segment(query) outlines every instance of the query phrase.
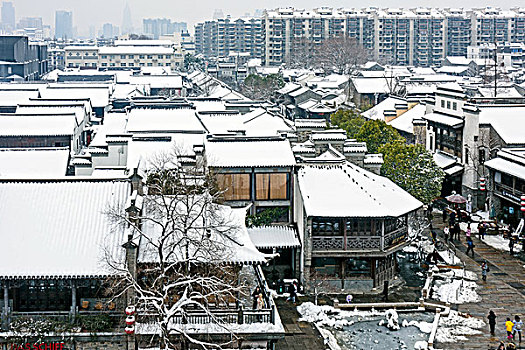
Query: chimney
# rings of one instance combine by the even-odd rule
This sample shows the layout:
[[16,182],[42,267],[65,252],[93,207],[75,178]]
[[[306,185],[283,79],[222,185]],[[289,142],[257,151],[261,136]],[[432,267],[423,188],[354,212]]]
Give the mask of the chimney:
[[396,117],[398,117],[404,113],[409,109],[409,107],[407,103],[397,103],[396,105],[395,103]]

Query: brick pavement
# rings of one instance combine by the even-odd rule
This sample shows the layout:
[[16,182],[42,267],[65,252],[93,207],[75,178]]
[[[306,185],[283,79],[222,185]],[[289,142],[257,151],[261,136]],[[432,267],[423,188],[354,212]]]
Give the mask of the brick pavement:
[[297,321],[300,316],[294,305],[282,298],[278,298],[276,301],[277,306],[281,319],[286,331],[285,338],[278,341],[276,345],[276,350],[322,350],[328,348],[324,345],[324,341],[316,328],[310,323]]
[[[477,291],[482,298],[481,302],[457,305],[458,311],[470,314],[482,319],[487,323],[486,316],[491,309],[497,314],[496,336],[491,338],[487,324],[482,335],[469,336],[467,342],[457,343],[438,344],[437,348],[448,349],[495,349],[501,340],[506,338],[504,323],[507,317],[512,317],[517,314],[524,318],[525,314],[525,269],[522,261],[506,252],[499,251],[484,243],[476,237],[473,238],[475,245],[475,251],[474,258],[465,255],[466,248],[464,234],[461,242],[453,242],[457,248],[457,255],[465,264],[466,269],[477,274],[479,279],[478,283],[479,287]],[[481,270],[480,266],[483,260],[487,260],[490,269],[486,283],[481,280]],[[434,219],[434,228],[441,227],[441,220]],[[523,344],[525,350],[525,338]]]

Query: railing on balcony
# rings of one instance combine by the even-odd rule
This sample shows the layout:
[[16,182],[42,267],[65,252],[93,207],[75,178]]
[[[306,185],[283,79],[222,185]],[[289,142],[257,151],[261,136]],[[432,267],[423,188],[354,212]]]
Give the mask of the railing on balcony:
[[405,240],[407,235],[407,227],[401,227],[385,235],[384,237],[380,236],[346,236],[346,240],[344,236],[312,236],[312,249],[315,251],[350,251],[373,250],[384,250],[397,245]]

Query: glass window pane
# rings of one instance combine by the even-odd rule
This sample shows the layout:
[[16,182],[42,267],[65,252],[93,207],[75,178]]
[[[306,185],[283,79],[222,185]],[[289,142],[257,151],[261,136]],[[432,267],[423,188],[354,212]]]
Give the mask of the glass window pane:
[[279,173],[281,174],[271,174],[270,177],[270,199],[287,199],[287,174],[283,173]]
[[270,174],[256,174],[256,199],[259,200],[265,200],[269,199],[269,195],[270,179]]

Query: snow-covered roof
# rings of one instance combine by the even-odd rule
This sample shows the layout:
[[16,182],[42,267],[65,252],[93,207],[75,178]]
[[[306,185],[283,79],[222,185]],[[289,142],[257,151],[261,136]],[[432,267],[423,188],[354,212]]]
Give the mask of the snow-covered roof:
[[2,90],[3,86],[4,85],[0,84],[0,106],[16,106],[21,103],[25,103],[29,101],[30,98],[36,98],[40,95],[38,89],[32,90]]
[[398,130],[406,132],[413,135],[413,120],[422,118],[424,115],[427,107],[421,104],[418,104],[407,111],[398,117],[390,121],[388,124]]
[[433,159],[437,166],[443,169],[444,169],[448,168],[457,163],[457,158],[451,156],[446,153],[439,151],[438,151],[433,154]]
[[[261,264],[267,261],[266,256],[257,250],[250,238],[245,224],[246,208],[234,208],[224,205],[208,203],[205,199],[189,197],[182,200],[173,199],[173,203],[169,205],[169,214],[166,210],[166,206],[158,204],[171,199],[167,197],[162,198],[151,196],[145,198],[144,211],[144,217],[151,219],[143,219],[143,232],[144,236],[140,238],[138,262],[158,262],[158,242],[162,237],[162,226],[157,223],[170,219],[170,233],[173,237],[173,241],[167,239],[162,243],[170,249],[169,261],[173,262],[185,260],[188,256],[195,262],[206,262],[244,264]],[[191,227],[186,231],[192,242],[203,241],[203,237],[210,237],[203,243],[209,246],[205,249],[200,244],[191,244],[186,252],[186,245],[176,243],[180,229],[177,225],[188,225],[184,220],[178,219],[182,216],[192,217]]]
[[315,130],[311,133],[310,138],[314,141],[343,141],[347,139],[347,135],[345,130],[340,129],[331,129],[327,130],[319,131]]
[[62,135],[67,136],[74,135],[76,127],[77,127],[75,114],[49,115],[16,115],[0,115],[0,136],[55,136]]
[[67,170],[69,155],[69,148],[40,148],[34,149],[30,148],[0,149],[0,178],[20,179],[21,178],[55,178],[65,176]]
[[209,166],[214,167],[275,167],[280,166],[287,167],[296,165],[295,159],[288,140],[279,138],[258,138],[254,139],[244,138],[233,138],[215,139],[208,139],[205,144],[206,153]]
[[142,85],[149,85],[153,88],[158,89],[181,89],[183,85],[182,78],[180,75],[143,75],[139,76],[129,76],[129,84]]
[[249,235],[253,243],[258,249],[277,248],[292,248],[301,246],[295,230],[293,227],[285,226],[262,226],[260,227],[256,227],[248,228]]
[[463,120],[459,118],[443,114],[436,112],[432,113],[430,113],[423,116],[423,119],[441,124],[447,125],[452,127],[456,127],[461,125],[463,124]]
[[204,133],[204,127],[197,117],[194,109],[186,108],[151,109],[145,108],[135,108],[130,111],[128,116],[127,131],[135,133],[142,133],[146,132],[151,133],[155,132],[168,133],[187,132]]
[[361,94],[384,93],[390,93],[390,89],[387,82],[388,78],[383,77],[373,78],[358,78],[356,77],[351,80],[357,92]]
[[525,118],[525,106],[521,105],[513,106],[514,105],[500,106],[494,105],[494,107],[487,105],[480,105],[479,124],[490,124],[506,144],[525,144],[525,135],[523,132],[523,128],[515,126],[523,125]]
[[295,119],[294,122],[295,127],[300,128],[313,128],[326,129],[327,125],[326,120],[324,119]]
[[305,164],[300,168],[297,176],[301,195],[303,199],[305,209],[307,216],[340,217],[397,217],[415,210],[422,206],[422,203],[388,179],[370,172],[348,162],[343,161],[336,164]]
[[56,114],[56,115],[63,114],[74,114],[78,125],[89,121],[89,116],[83,104],[79,104],[75,106],[67,105],[54,106],[46,105],[41,106],[31,105],[19,105],[17,108],[15,113],[24,115],[31,114],[35,115]]
[[68,99],[85,98],[89,98],[93,107],[104,107],[109,104],[109,100],[110,92],[109,87],[80,87],[68,86],[68,84],[61,84],[56,86],[47,88],[41,92],[41,97],[47,99]]
[[105,249],[116,258],[123,257],[124,250],[121,246],[125,239],[124,232],[114,228],[104,213],[110,205],[125,204],[131,189],[129,182],[123,181],[94,181],[64,180],[58,181],[23,182],[0,182],[0,216],[1,220],[0,237],[3,249],[0,255],[0,277],[21,278],[45,277],[50,278],[106,276],[112,273],[105,263]]
[[294,83],[287,83],[285,86],[275,92],[279,93],[277,94],[283,94],[281,95],[287,94],[300,88],[301,88],[301,85]]
[[395,104],[407,103],[406,99],[398,97],[393,96],[389,96],[389,97],[382,101],[378,104],[360,114],[366,119],[379,120],[384,120],[384,110],[395,110]]
[[498,151],[497,157],[485,162],[484,165],[489,168],[504,173],[520,178],[525,180],[525,148],[509,149],[504,149]]
[[174,54],[174,47],[152,46],[130,46],[104,46],[99,48],[99,55],[111,55],[130,54],[134,54],[141,55],[139,54],[150,55],[156,55],[160,54],[163,55],[170,54]]

